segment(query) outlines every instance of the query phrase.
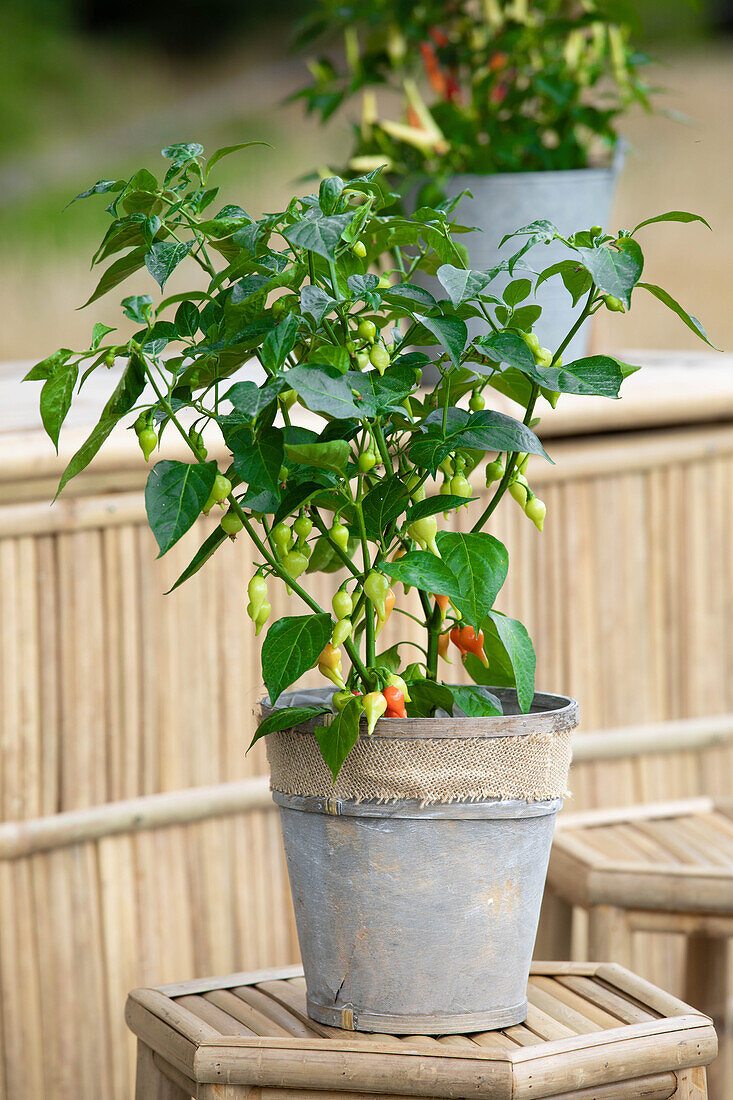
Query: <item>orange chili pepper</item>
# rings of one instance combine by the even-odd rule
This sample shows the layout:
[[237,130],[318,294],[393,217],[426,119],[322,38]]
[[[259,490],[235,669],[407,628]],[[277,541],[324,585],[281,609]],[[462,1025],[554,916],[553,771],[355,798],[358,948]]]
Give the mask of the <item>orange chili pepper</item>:
[[376,635],[377,637],[388,620],[394,608],[396,600],[395,594],[391,588],[389,588],[384,600],[385,608],[385,614],[384,618],[377,617],[377,624]]
[[407,716],[403,692],[397,687],[393,685],[386,686],[382,693],[387,704],[387,708],[384,715],[386,717],[393,717],[406,718]]
[[446,84],[445,77],[440,67],[436,53],[432,45],[428,42],[422,42],[420,45],[420,50],[426,75],[433,91],[443,99],[446,95]]
[[476,635],[473,627],[468,625],[461,628],[454,628],[450,633],[450,639],[457,647],[461,653],[463,660],[469,652],[474,655],[483,663],[485,667],[488,667],[488,661],[483,649],[484,637],[482,630]]
[[452,663],[447,656],[450,637],[448,630],[439,636],[438,647],[438,655],[448,663]]
[[436,602],[440,608],[442,618],[444,618],[449,602],[449,596],[442,594],[433,594]]

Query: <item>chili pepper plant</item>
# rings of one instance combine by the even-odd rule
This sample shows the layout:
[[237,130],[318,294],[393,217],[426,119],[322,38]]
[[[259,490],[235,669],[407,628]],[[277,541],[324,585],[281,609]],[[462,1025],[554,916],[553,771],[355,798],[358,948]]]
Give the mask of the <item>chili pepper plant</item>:
[[[303,48],[325,51],[309,62],[311,81],[298,95],[324,121],[353,96],[362,96],[362,119],[354,128],[354,145],[348,168],[356,172],[384,163],[396,179],[412,181],[417,177],[443,182],[451,175],[579,169],[609,155],[618,141],[617,118],[635,104],[651,110],[651,91],[642,74],[649,58],[631,44],[629,29],[614,6],[587,0],[452,0],[426,0],[418,4],[397,0],[321,0],[301,24],[296,41]],[[382,117],[377,95],[391,114],[396,95],[402,104],[401,118]]]
[[[623,380],[636,368],[606,354],[563,363],[563,350],[579,326],[600,309],[627,310],[637,289],[655,296],[705,341],[704,329],[663,288],[642,281],[641,233],[651,222],[704,220],[676,211],[645,219],[630,232],[583,228],[566,238],[542,220],[516,231],[516,253],[504,266],[513,276],[500,297],[492,292],[493,271],[468,270],[453,203],[421,208],[408,217],[387,212],[395,204],[378,170],[351,180],[324,178],[317,193],[292,199],[285,210],[256,217],[237,204],[221,205],[210,175],[229,147],[205,159],[199,143],[164,148],[168,166],[161,181],[145,168],[128,179],[103,179],[77,197],[107,196],[110,222],[93,262],[107,265],[88,303],[93,303],[145,268],[161,295],[136,294],[121,299],[129,333],[97,321],[85,350],[62,348],[32,368],[26,379],[42,382],[39,412],[55,446],[68,409],[91,373],[122,365],[122,372],[96,426],[67,465],[58,492],[88,466],[118,424],[136,432],[146,462],[169,433],[181,437],[188,460],[161,459],[150,470],[145,493],[147,515],[162,556],[209,513],[221,517],[172,588],[187,582],[230,539],[251,541],[257,565],[242,603],[262,641],[262,673],[271,703],[315,665],[335,688],[334,698],[318,706],[276,708],[259,726],[256,737],[329,713],[315,733],[334,778],[357,738],[363,713],[371,733],[379,716],[497,715],[502,707],[491,686],[514,686],[522,712],[531,708],[536,658],[525,627],[496,606],[508,567],[507,550],[490,531],[492,515],[507,496],[541,532],[546,508],[533,491],[527,462],[549,460],[535,429],[540,411],[551,411],[561,394],[618,397]],[[583,309],[563,343],[543,349],[532,331],[541,309],[531,301],[534,288],[556,278]],[[400,606],[400,587],[417,589],[423,642],[380,648],[379,633],[392,610],[415,616]],[[473,687],[443,683],[440,658],[449,645],[462,656]],[[293,613],[270,623],[269,594],[283,584],[292,595]],[[311,595],[308,579],[319,572],[335,574],[330,607]],[[186,263],[193,276],[188,290],[164,297],[168,277]],[[436,271],[444,296],[437,298],[411,280],[418,270]],[[561,242],[567,258],[542,269],[542,244]],[[516,403],[516,417],[490,407],[496,391]],[[470,532],[449,529],[458,509],[471,509]],[[430,361],[439,368],[436,385],[421,389],[421,372]],[[262,384],[240,376],[254,361],[262,367]],[[483,333],[468,340],[467,320],[480,321]]]

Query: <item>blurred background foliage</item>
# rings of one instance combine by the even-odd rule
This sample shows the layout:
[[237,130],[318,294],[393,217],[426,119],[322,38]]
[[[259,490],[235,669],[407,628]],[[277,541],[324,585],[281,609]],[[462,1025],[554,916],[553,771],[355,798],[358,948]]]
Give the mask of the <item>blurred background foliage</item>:
[[[295,103],[283,106],[283,100],[304,82],[304,59],[289,51],[292,24],[309,10],[305,0],[270,0],[266,5],[244,0],[133,0],[4,0],[0,12],[3,63],[0,67],[0,285],[5,323],[0,329],[0,359],[41,356],[51,346],[84,341],[92,319],[74,311],[92,286],[87,262],[105,218],[100,201],[81,203],[61,214],[69,198],[101,177],[128,175],[144,164],[155,171],[160,147],[168,141],[199,140],[208,148],[246,140],[267,140],[273,147],[223,162],[221,178],[227,198],[242,202],[253,214],[277,207],[304,174],[329,163],[341,163],[348,138],[348,119],[339,116],[324,130]],[[728,199],[733,156],[728,118],[733,97],[733,1],[625,0],[617,6],[635,26],[638,43],[659,59],[652,81],[666,88],[661,107],[688,117],[686,123],[634,113],[622,127],[632,146],[615,213],[620,224],[641,219],[651,210],[683,208],[702,212],[713,223],[715,238],[684,236],[684,263],[678,251],[679,227],[660,228],[649,248],[658,270],[679,269],[670,282],[685,305],[702,318],[713,338],[723,342],[728,310],[727,277],[733,236]],[[598,337],[618,347],[670,346],[664,315],[651,304],[628,319],[606,318]]]

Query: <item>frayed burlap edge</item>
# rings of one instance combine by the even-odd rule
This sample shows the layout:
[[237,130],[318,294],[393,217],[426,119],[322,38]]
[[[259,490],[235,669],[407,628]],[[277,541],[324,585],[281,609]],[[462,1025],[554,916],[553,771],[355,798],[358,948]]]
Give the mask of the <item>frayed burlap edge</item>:
[[571,754],[571,730],[491,738],[424,738],[404,740],[361,736],[347,758],[335,783],[312,734],[295,729],[269,734],[266,740],[272,790],[294,796],[344,799],[358,803],[367,801],[381,803],[417,799],[421,804],[477,801],[491,798],[514,799],[531,802],[566,797]]

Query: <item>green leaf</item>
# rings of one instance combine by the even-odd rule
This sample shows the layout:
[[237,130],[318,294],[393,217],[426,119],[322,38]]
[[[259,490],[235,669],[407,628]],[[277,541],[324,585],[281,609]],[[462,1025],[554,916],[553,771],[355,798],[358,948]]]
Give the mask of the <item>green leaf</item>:
[[68,205],[96,194],[103,194],[111,192],[120,191],[125,187],[125,180],[100,180],[91,187],[75,196]]
[[57,368],[66,363],[73,353],[70,349],[62,348],[52,354],[43,360],[35,364],[24,376],[23,381],[44,381],[51,378]]
[[96,322],[93,327],[91,347],[91,350],[96,350],[99,346],[106,335],[116,330],[115,328],[107,326],[100,322]]
[[620,387],[625,375],[619,362],[611,356],[597,355],[574,361],[559,369],[535,367],[534,379],[548,389],[570,394],[601,396],[609,398],[618,398]]
[[256,489],[277,492],[279,487],[279,473],[284,457],[284,447],[282,429],[273,427],[262,427],[255,434],[249,421],[243,421],[234,413],[231,417],[220,417],[219,421],[226,443],[232,454],[233,463],[236,474],[244,482]]
[[270,627],[263,644],[261,656],[263,677],[271,703],[275,703],[282,692],[315,664],[330,638],[333,624],[330,614],[324,613],[280,618]]
[[583,295],[588,293],[592,284],[592,278],[583,265],[576,261],[564,260],[550,266],[541,272],[536,281],[536,290],[544,282],[559,273],[566,289],[571,294],[573,306],[577,305]]
[[471,686],[453,686],[451,689],[453,693],[455,703],[467,717],[488,717],[500,715],[504,712],[498,698],[487,690]]
[[325,713],[330,713],[330,708],[319,706],[295,706],[278,708],[260,722],[247,751],[251,749],[256,742],[268,734],[292,728],[319,716]]
[[223,158],[237,151],[254,146],[260,145],[272,148],[267,142],[259,141],[250,141],[223,147],[215,151],[206,163],[205,170],[206,176],[210,172],[211,168]]
[[59,433],[70,407],[79,371],[78,362],[59,362],[50,377],[45,381],[40,394],[40,412],[44,427],[58,454],[58,445]]
[[328,260],[332,260],[340,243],[342,235],[354,216],[354,211],[345,214],[303,219],[282,230],[283,235],[288,242],[295,246],[317,254]]
[[176,242],[160,242],[153,244],[145,256],[145,265],[162,290],[171,274],[175,269],[190,252],[193,242],[180,243]]
[[189,564],[180,575],[173,585],[165,594],[170,594],[192,576],[196,574],[222,544],[226,541],[227,537],[221,526],[217,526],[200,547]]
[[677,315],[690,330],[716,351],[720,350],[709,340],[701,323],[696,317],[690,314],[664,290],[656,285],[641,282],[637,285],[650,293]]
[[352,391],[348,381],[334,369],[314,367],[309,364],[290,368],[284,376],[288,386],[295,390],[304,401],[310,411],[320,412],[338,419],[360,418],[364,415],[354,402]]
[[316,727],[315,734],[323,758],[335,781],[343,764],[359,737],[359,725],[363,707],[361,700],[356,697],[348,701],[343,710],[335,716],[330,724]]
[[449,715],[452,713],[454,698],[452,689],[443,684],[439,684],[434,681],[426,680],[415,680],[410,683],[410,691],[411,701],[405,705],[409,717],[434,717],[436,709],[444,709]]
[[115,390],[104,408],[99,421],[91,433],[69,462],[60,480],[56,494],[56,498],[67,483],[90,463],[121,418],[133,408],[145,386],[145,377],[142,360],[139,352],[133,349],[123,374]]
[[362,502],[364,520],[367,537],[376,540],[380,539],[388,526],[405,510],[408,502],[408,494],[401,479],[394,477],[390,477],[378,483],[367,493]]
[[467,327],[464,321],[457,317],[432,317],[425,315],[414,314],[416,320],[430,332],[447,351],[454,366],[459,366],[460,357],[465,347],[468,335]]
[[375,275],[371,273],[365,274],[356,274],[348,276],[347,281],[347,285],[352,294],[356,297],[361,297],[376,290],[379,284],[379,278]]
[[475,298],[491,281],[491,275],[468,269],[458,268],[448,264],[444,264],[437,270],[437,277],[449,296],[454,308],[458,308],[463,302]]
[[494,450],[502,452],[519,451],[537,455],[547,460],[552,461],[540,441],[531,428],[512,417],[492,410],[485,410],[471,415],[459,435],[460,446],[484,450]]
[[532,289],[532,285],[529,279],[523,278],[511,282],[507,285],[502,294],[503,301],[512,309],[517,305],[528,297]]
[[306,481],[294,485],[287,488],[273,518],[272,525],[274,526],[291,515],[314,494],[323,491],[323,485],[313,481]]
[[230,401],[237,413],[246,418],[253,419],[264,409],[271,405],[283,387],[282,380],[274,379],[261,386],[251,381],[245,381],[234,384],[226,394],[226,399]]
[[401,283],[382,290],[381,294],[383,301],[391,305],[412,311],[416,305],[429,309],[434,308],[437,303],[435,297],[426,289],[417,285],[408,283]]
[[121,301],[124,315],[129,319],[139,324],[147,325],[152,315],[153,298],[148,295],[136,295],[127,297]]
[[262,345],[261,354],[263,364],[269,371],[276,371],[280,369],[295,345],[297,338],[299,323],[297,316],[291,313],[286,316],[279,324],[268,333]]
[[491,535],[484,533],[468,533],[443,531],[438,533],[436,540],[443,560],[455,577],[458,588],[458,593],[450,598],[463,617],[478,632],[483,621],[490,612],[507,575],[508,565],[508,555],[505,546]]
[[145,260],[146,248],[142,245],[121,257],[108,267],[101,277],[94,291],[83,306],[87,306],[108,292],[144,266]]
[[[518,621],[492,610],[488,615],[513,667],[519,705],[523,713],[529,712],[534,695],[535,669],[536,661],[534,649],[526,628]],[[491,663],[490,655],[486,656]]]
[[473,497],[467,498],[447,494],[428,497],[414,504],[407,514],[405,522],[409,524],[419,519],[440,513],[457,509],[477,499]]
[[300,290],[300,303],[302,314],[311,316],[317,327],[321,324],[325,315],[335,307],[336,301],[319,286],[307,284]]
[[164,460],[157,463],[148,476],[145,492],[145,505],[149,523],[160,549],[159,557],[163,556],[190,528],[196,521],[208,499],[218,471],[217,463],[213,461],[205,463],[187,463],[171,460]]
[[711,227],[704,217],[684,211],[671,211],[666,213],[644,220],[635,227],[631,235],[634,236],[640,228],[654,223],[665,222],[681,222],[685,223],[694,222],[700,222],[710,229]]
[[201,144],[193,142],[194,143],[175,143],[164,147],[161,151],[161,155],[165,158],[177,162],[183,163],[188,160],[193,159],[201,155],[204,150]]
[[296,464],[327,470],[340,475],[344,474],[350,453],[349,443],[344,440],[332,440],[327,442],[318,442],[303,444],[285,444],[285,451],[289,462]]
[[413,585],[424,592],[460,598],[461,591],[459,582],[449,566],[430,552],[417,550],[406,553],[403,557],[393,562],[383,562],[380,567],[392,578],[407,585]]
[[629,252],[617,251],[606,246],[598,248],[577,248],[578,252],[586,269],[590,274],[597,287],[603,292],[619,298],[628,308],[632,290],[640,276],[642,268],[638,258]]

